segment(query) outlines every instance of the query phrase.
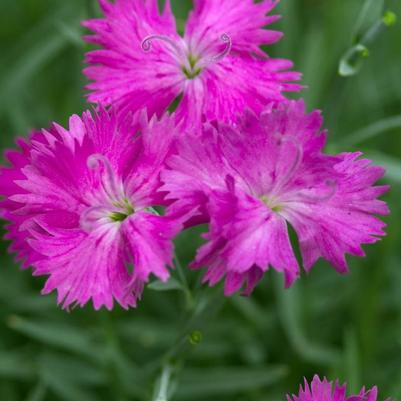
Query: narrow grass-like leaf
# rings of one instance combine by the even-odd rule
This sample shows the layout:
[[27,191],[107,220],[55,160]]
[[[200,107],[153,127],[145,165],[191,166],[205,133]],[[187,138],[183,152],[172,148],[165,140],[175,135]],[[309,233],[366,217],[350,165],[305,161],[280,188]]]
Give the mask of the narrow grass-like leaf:
[[28,395],[28,396],[25,401],[42,401],[45,399],[47,391],[47,388],[45,384],[41,381],[32,389],[32,390]]
[[178,280],[174,278],[170,278],[168,282],[163,282],[158,280],[151,283],[146,288],[156,291],[164,291],[179,290],[183,290],[183,288],[181,284]]
[[401,115],[398,116],[390,117],[376,122],[355,132],[351,134],[346,136],[342,142],[341,140],[341,145],[347,146],[351,146],[360,144],[370,139],[372,139],[386,132],[396,129],[400,129],[400,135],[401,133]]
[[45,367],[50,370],[59,377],[63,377],[65,381],[75,383],[80,385],[93,386],[105,384],[107,380],[106,376],[100,367],[75,357],[54,352],[46,352],[40,356],[40,366]]
[[41,43],[25,58],[18,63],[14,68],[10,69],[11,73],[0,82],[0,113],[6,105],[6,100],[12,93],[20,91],[29,78],[44,64],[57,55],[67,42],[65,37],[58,36],[48,37]]
[[248,367],[238,368],[229,367],[202,369],[185,369],[182,373],[177,393],[177,399],[187,400],[192,399],[213,399],[212,397],[232,395],[233,396],[251,390],[259,388],[264,388],[277,382],[284,378],[288,373],[288,369],[284,366],[269,366],[257,369]]
[[362,385],[361,380],[360,352],[359,347],[357,335],[355,329],[351,328],[345,331],[344,341],[345,345],[345,359],[344,363],[345,369],[345,375],[349,384],[350,392],[357,393],[360,389]]
[[35,320],[30,320],[16,316],[11,316],[8,321],[9,327],[23,334],[44,344],[53,346],[86,355],[92,358],[99,359],[101,355],[98,349],[94,347],[87,334],[84,330],[77,329],[62,323],[52,323]]
[[359,30],[362,26],[369,8],[375,8],[379,6],[381,13],[376,19],[365,33],[355,32],[352,46],[346,51],[339,64],[339,75],[345,77],[349,77],[357,74],[360,70],[364,61],[370,54],[369,46],[389,27],[395,23],[396,19],[396,15],[394,12],[390,11],[383,13],[382,1],[374,1],[368,0],[363,8],[362,13],[361,22],[357,24],[357,30]]
[[393,156],[390,156],[381,152],[373,151],[366,151],[365,153],[368,158],[373,160],[375,164],[383,166],[386,170],[385,179],[392,181],[396,183],[401,184],[401,159],[397,158]]
[[300,320],[300,307],[302,303],[299,287],[294,286],[289,290],[282,289],[282,283],[275,277],[275,285],[280,317],[288,339],[296,352],[306,361],[329,366],[338,363],[340,356],[339,351],[330,346],[321,345],[314,340],[309,340],[305,335]]
[[35,377],[35,373],[34,364],[27,360],[27,355],[18,351],[0,351],[0,379],[7,379],[30,380]]
[[79,22],[77,21],[73,23],[67,23],[63,21],[56,21],[55,25],[57,30],[61,35],[63,37],[70,43],[80,49],[83,49],[85,46],[83,39],[82,41],[83,29],[79,29]]
[[363,35],[367,28],[380,18],[381,13],[383,9],[384,4],[384,0],[365,0],[363,7],[362,7],[355,24],[353,32],[352,39],[355,42],[359,41]]

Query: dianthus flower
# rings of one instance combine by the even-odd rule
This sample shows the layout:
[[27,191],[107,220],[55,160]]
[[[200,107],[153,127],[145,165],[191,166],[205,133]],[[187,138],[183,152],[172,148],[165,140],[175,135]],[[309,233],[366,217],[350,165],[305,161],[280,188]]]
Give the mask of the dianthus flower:
[[362,153],[344,153],[334,156],[322,154],[327,134],[320,132],[322,121],[319,111],[306,115],[303,101],[293,101],[271,105],[259,116],[250,112],[235,126],[214,122],[206,124],[199,135],[189,135],[177,142],[178,153],[166,161],[170,169],[161,173],[165,190],[169,192],[168,198],[177,200],[171,207],[189,211],[192,207],[203,208],[210,217],[209,232],[205,234],[206,244],[199,248],[193,268],[207,267],[205,281],[212,285],[225,277],[225,294],[229,295],[237,291],[247,282],[245,294],[249,294],[270,266],[285,275],[285,283],[288,288],[299,275],[299,268],[288,234],[288,223],[296,230],[305,270],[309,270],[320,256],[329,261],[341,274],[348,271],[345,253],[360,256],[365,255],[360,245],[375,243],[383,234],[384,224],[373,214],[388,214],[388,209],[385,203],[376,198],[388,190],[388,186],[372,186],[385,173],[383,168],[370,166],[369,160],[359,158]]
[[136,110],[145,107],[152,113],[162,113],[171,105],[179,101],[176,114],[179,121],[183,121],[186,126],[196,124],[204,117],[229,122],[234,121],[237,115],[248,107],[259,113],[267,101],[283,99],[282,91],[298,91],[300,86],[289,82],[300,79],[299,73],[287,71],[293,66],[289,60],[270,58],[260,49],[260,45],[268,45],[276,42],[282,37],[282,33],[261,28],[277,20],[278,16],[267,15],[277,4],[277,0],[264,0],[256,4],[253,0],[194,0],[194,9],[189,17],[183,38],[177,33],[175,19],[172,13],[169,0],[165,2],[164,12],[160,13],[157,0],[116,0],[114,4],[106,0],[99,1],[106,18],[85,21],[83,25],[93,31],[94,35],[85,37],[87,41],[102,46],[100,50],[90,51],[85,58],[88,66],[84,72],[92,82],[87,86],[90,91],[89,101],[106,106],[112,104],[123,109]]
[[340,385],[338,381],[334,383],[328,381],[325,377],[322,381],[317,375],[315,375],[310,385],[305,378],[304,387],[303,389],[301,385],[298,395],[287,396],[287,401],[377,401],[378,390],[376,386],[369,390],[366,390],[364,386],[358,394],[349,396],[346,395],[346,385]]
[[144,285],[152,274],[164,281],[170,276],[166,265],[172,264],[172,239],[181,228],[181,222],[171,217],[158,215],[152,207],[164,203],[159,191],[159,173],[170,147],[174,126],[171,118],[166,116],[158,122],[154,117],[149,122],[144,111],[121,119],[116,113],[101,111],[94,115],[89,112],[71,118],[68,131],[56,124],[48,131],[34,132],[28,141],[18,140],[19,150],[6,152],[12,167],[0,167],[0,188],[2,217],[10,222],[8,237],[12,242],[11,248],[24,263],[25,267],[32,265],[34,275],[49,275],[42,293],[58,292],[58,302],[66,308],[76,305],[82,306],[92,299],[95,309],[105,306],[111,310],[114,299],[124,307],[135,306]]

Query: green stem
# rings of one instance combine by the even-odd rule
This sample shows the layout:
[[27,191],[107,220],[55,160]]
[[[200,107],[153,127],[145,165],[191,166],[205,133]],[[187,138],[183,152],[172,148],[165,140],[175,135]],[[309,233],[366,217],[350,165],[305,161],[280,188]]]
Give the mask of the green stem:
[[[198,329],[204,325],[206,314],[209,320],[220,308],[225,300],[222,294],[220,285],[212,292],[207,290],[197,298],[189,315],[183,327],[174,346],[166,352],[162,359],[163,367],[156,393],[157,394],[153,401],[168,401],[167,397],[170,390],[173,370],[179,369],[197,345],[201,342],[202,334]],[[159,366],[160,360],[155,364],[151,364],[148,368]]]
[[[364,34],[354,33],[353,44],[346,52],[341,59],[339,66],[339,75],[343,77],[349,77],[357,74],[363,65],[363,60],[369,57],[369,46],[388,28],[395,24],[397,17],[395,13],[391,11],[384,12],[384,8],[380,17]],[[366,3],[362,13],[362,19],[364,19],[367,12],[367,7],[370,7],[374,3],[370,1]],[[362,26],[362,20],[357,24]]]
[[354,30],[352,36],[352,40],[353,42],[357,42],[359,37],[361,36],[361,32],[366,19],[370,9],[374,6],[377,1],[378,0],[366,0],[357,19]]
[[190,310],[194,307],[194,301],[190,287],[183,268],[177,256],[175,254],[174,259],[174,265],[175,265],[179,280],[180,280],[185,295],[186,303],[186,307],[189,311]]
[[164,365],[160,378],[158,389],[154,398],[154,401],[168,401],[168,395],[169,389],[172,373],[172,369],[171,365],[168,363]]

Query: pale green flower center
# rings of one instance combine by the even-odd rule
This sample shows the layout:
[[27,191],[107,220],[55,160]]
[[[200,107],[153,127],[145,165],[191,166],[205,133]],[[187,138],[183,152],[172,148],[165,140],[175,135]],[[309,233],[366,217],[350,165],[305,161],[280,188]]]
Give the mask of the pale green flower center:
[[112,205],[122,210],[111,212],[109,215],[110,220],[114,222],[122,222],[131,215],[135,213],[135,209],[127,198],[125,198],[120,202],[114,202]]
[[264,195],[260,197],[260,200],[274,212],[276,213],[280,213],[284,208],[284,206],[277,201],[277,200],[266,195]]
[[187,61],[188,61],[187,65],[182,66],[182,70],[185,75],[188,79],[193,79],[200,75],[202,71],[202,70],[197,64],[199,60],[197,57],[192,54],[189,54],[188,57]]

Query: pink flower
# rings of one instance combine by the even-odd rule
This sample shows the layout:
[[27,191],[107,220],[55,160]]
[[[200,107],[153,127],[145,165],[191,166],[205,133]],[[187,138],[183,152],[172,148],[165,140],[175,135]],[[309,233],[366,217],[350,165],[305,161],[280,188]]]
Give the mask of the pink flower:
[[329,382],[325,377],[322,381],[316,374],[310,384],[305,380],[303,389],[301,385],[298,395],[287,396],[287,401],[377,401],[378,390],[376,386],[369,390],[366,390],[364,386],[358,394],[346,397],[346,385],[340,386],[338,382]]
[[186,211],[196,208],[206,211],[210,218],[209,232],[205,236],[207,243],[200,248],[192,268],[206,267],[207,271],[204,280],[213,286],[225,276],[225,294],[229,295],[237,291],[247,282],[245,294],[249,294],[270,266],[284,274],[286,286],[290,286],[299,275],[299,269],[288,234],[288,223],[294,228],[298,236],[304,267],[308,272],[320,257],[329,261],[341,274],[348,271],[345,253],[358,256],[365,255],[360,245],[374,243],[382,236],[385,224],[376,218],[373,214],[388,214],[388,209],[385,203],[377,198],[388,190],[387,186],[372,186],[384,174],[384,169],[370,166],[370,160],[360,159],[361,153],[345,153],[334,156],[322,154],[327,134],[320,132],[322,120],[318,111],[306,115],[303,101],[293,101],[269,106],[259,117],[249,112],[235,127],[215,122],[206,124],[201,135],[188,135],[177,144],[178,153],[170,158],[167,163],[170,169],[162,173],[162,178],[165,183],[163,189],[169,192],[168,198],[178,200],[171,206],[176,211],[180,209]]
[[172,264],[172,239],[181,229],[181,221],[170,216],[159,216],[151,206],[163,204],[163,199],[159,191],[159,174],[169,149],[175,129],[172,119],[166,116],[158,122],[154,117],[150,122],[144,112],[122,118],[115,114],[101,111],[93,117],[88,111],[82,117],[72,116],[68,131],[55,124],[50,131],[34,132],[28,141],[18,140],[19,151],[9,151],[7,156],[12,166],[0,168],[0,194],[4,197],[1,203],[2,217],[10,221],[8,238],[12,240],[12,249],[20,259],[25,260],[25,266],[33,265],[34,275],[50,275],[42,292],[46,294],[56,289],[58,293],[58,302],[68,309],[72,304],[82,306],[92,299],[95,309],[105,306],[111,310],[114,299],[125,308],[135,306],[144,285],[152,274],[165,282],[170,276],[166,265]]
[[183,38],[177,34],[175,20],[170,7],[170,1],[166,0],[164,11],[160,14],[156,0],[116,0],[113,4],[107,0],[99,0],[106,18],[86,21],[83,25],[93,31],[94,35],[86,37],[86,41],[99,45],[102,49],[89,52],[85,59],[89,66],[84,72],[92,82],[87,86],[90,90],[89,101],[106,106],[111,104],[134,111],[146,106],[150,113],[162,113],[176,100],[180,99],[176,117],[186,125],[199,124],[202,117],[229,122],[234,120],[246,107],[260,113],[267,101],[283,99],[282,91],[298,91],[300,86],[289,82],[299,80],[300,74],[287,71],[293,66],[289,60],[268,58],[259,46],[277,42],[283,36],[279,32],[261,29],[277,20],[279,16],[266,16],[277,4],[277,0],[265,0],[255,4],[253,0],[195,0],[195,9],[190,15]]

